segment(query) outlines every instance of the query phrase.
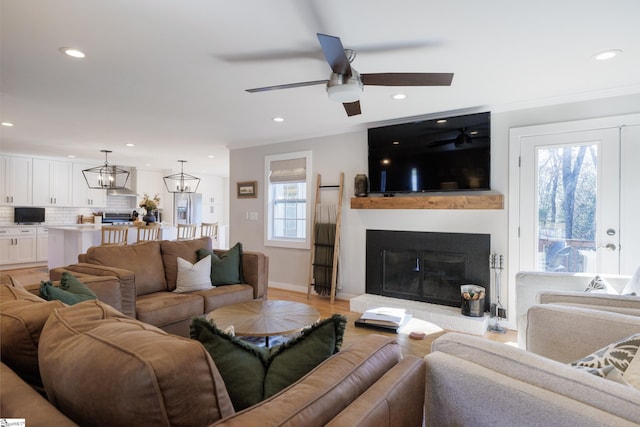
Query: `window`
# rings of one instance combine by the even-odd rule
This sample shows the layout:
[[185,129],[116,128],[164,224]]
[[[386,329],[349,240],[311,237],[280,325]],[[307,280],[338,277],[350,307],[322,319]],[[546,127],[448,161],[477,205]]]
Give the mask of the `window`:
[[299,152],[279,155],[265,156],[266,186],[266,204],[267,220],[265,224],[265,246],[275,246],[306,249],[310,248],[309,230],[311,218],[311,204],[308,199],[308,190],[311,184],[310,166],[311,162],[311,152]]

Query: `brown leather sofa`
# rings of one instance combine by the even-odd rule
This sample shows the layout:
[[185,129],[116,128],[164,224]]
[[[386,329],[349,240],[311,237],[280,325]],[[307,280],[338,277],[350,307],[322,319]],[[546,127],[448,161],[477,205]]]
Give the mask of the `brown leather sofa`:
[[[202,345],[197,341],[167,333],[156,327],[124,315],[105,303],[93,300],[67,307],[56,301],[45,301],[25,290],[0,284],[0,309],[2,329],[2,363],[0,367],[0,418],[25,418],[29,427],[80,425],[105,426],[121,425],[152,426],[254,426],[422,426],[425,386],[425,364],[423,359],[412,356],[401,359],[397,341],[374,333],[335,354],[288,388],[260,403],[236,413],[214,361]],[[38,385],[26,382],[39,380],[46,394],[37,393]]]
[[[183,293],[175,293],[177,273],[177,256],[193,263],[197,262],[196,250],[201,249],[212,251],[212,242],[210,236],[198,239],[181,241],[153,241],[135,245],[113,246],[97,246],[89,248],[87,253],[79,255],[79,263],[51,270],[50,275],[52,280],[59,280],[65,270],[84,280],[96,276],[115,276],[121,281],[121,303],[113,306],[125,314],[158,327],[170,333],[188,337],[190,321],[192,317],[204,314],[222,306],[259,299],[267,299],[268,257],[261,253],[247,251],[242,253],[242,270],[245,283],[220,286],[202,291]],[[223,256],[225,251],[215,250],[216,255]]]

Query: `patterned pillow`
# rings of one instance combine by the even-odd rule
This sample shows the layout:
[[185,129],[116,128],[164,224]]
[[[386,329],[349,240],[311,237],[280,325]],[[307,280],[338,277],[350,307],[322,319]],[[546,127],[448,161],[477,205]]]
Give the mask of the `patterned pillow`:
[[612,366],[622,374],[622,378],[628,383],[634,387],[640,389],[640,333],[638,333],[602,348],[587,356],[570,364],[573,366],[599,369],[603,369],[601,373],[590,372],[603,377],[607,377],[612,374],[609,368],[605,369],[608,366]]
[[589,283],[586,288],[585,292],[599,293],[614,294],[618,294],[615,288],[604,279],[597,274]]

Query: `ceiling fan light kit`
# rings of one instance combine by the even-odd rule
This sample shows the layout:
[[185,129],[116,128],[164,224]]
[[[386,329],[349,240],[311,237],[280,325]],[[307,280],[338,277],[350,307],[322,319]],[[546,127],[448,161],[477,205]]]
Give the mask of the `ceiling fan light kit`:
[[327,84],[327,91],[329,99],[335,102],[344,103],[351,103],[359,100],[363,92],[363,85],[359,75],[356,71],[352,69],[352,75],[348,76],[335,73],[332,73],[331,77]]

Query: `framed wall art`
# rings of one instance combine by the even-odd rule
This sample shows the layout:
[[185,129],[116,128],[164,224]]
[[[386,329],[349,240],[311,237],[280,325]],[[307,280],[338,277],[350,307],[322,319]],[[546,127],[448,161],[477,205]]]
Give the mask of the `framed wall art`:
[[237,182],[237,198],[257,198],[257,181],[248,181],[244,182]]

